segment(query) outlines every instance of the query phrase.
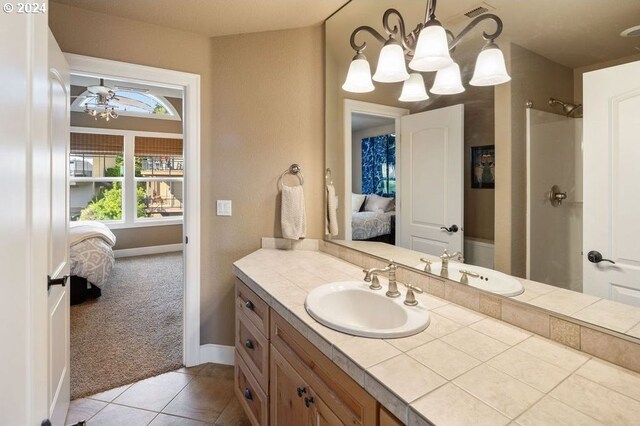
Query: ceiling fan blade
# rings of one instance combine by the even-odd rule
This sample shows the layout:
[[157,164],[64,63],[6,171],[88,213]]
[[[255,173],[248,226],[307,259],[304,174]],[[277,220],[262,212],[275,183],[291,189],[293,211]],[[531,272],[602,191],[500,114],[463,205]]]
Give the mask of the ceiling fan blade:
[[114,89],[118,91],[126,91],[138,93],[149,93],[149,90],[147,89],[138,88],[125,86],[115,86]]
[[151,112],[154,108],[140,101],[122,96],[119,96],[117,100],[121,105],[125,106],[129,106],[138,108]]

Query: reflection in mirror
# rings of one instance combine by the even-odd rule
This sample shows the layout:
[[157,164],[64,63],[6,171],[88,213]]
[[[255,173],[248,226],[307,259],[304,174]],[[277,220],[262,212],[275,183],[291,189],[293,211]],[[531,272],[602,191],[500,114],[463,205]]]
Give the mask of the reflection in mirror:
[[[490,277],[485,268],[516,277],[526,290],[513,298],[640,338],[640,310],[615,303],[640,306],[640,250],[634,240],[640,235],[640,202],[632,158],[639,158],[637,117],[640,112],[640,37],[621,37],[625,29],[639,24],[640,4],[632,0],[617,0],[605,9],[595,0],[524,2],[493,0],[487,2],[439,0],[435,16],[449,34],[449,43],[479,16],[497,15],[504,27],[496,42],[504,56],[509,82],[490,87],[472,85],[479,55],[487,43],[482,34],[497,32],[495,19],[482,20],[461,39],[449,54],[460,70],[460,82],[455,71],[423,72],[410,66],[416,38],[402,43],[402,30],[407,34],[430,18],[428,1],[403,0],[374,2],[353,0],[326,22],[326,167],[331,168],[338,198],[338,234],[333,241],[422,270],[431,262],[434,274],[445,250],[463,252],[465,273],[447,277],[482,288],[479,276]],[[350,67],[355,54],[360,61],[365,54],[372,80],[367,93],[349,93]],[[378,63],[398,54],[398,43],[402,46],[407,66],[394,76]],[[422,76],[428,100],[419,92],[407,92],[408,74]],[[490,291],[506,295],[510,292],[499,286]],[[374,31],[353,31],[362,26],[370,26]],[[458,272],[464,267],[450,261]],[[397,15],[404,17],[404,30]]]

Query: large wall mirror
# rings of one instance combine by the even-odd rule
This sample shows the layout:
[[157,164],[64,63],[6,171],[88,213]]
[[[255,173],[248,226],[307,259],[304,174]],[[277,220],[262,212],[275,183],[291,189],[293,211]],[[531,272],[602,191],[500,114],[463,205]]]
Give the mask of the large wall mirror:
[[[640,155],[640,3],[636,0],[566,0],[510,1],[438,0],[435,15],[449,33],[449,43],[475,20],[481,21],[456,43],[451,56],[460,69],[462,86],[449,82],[444,72],[419,72],[406,65],[413,57],[403,45],[407,72],[421,76],[429,99],[403,94],[404,82],[385,83],[378,62],[384,42],[396,28],[395,40],[401,38],[400,14],[407,34],[424,21],[434,0],[352,1],[326,21],[326,164],[337,198],[336,220],[327,239],[439,276],[449,278],[640,339],[640,243],[640,185],[635,164]],[[473,85],[479,56],[497,25],[493,19],[478,19],[487,13],[499,16],[504,28],[495,41],[502,54],[510,81],[492,86]],[[356,85],[356,93],[342,89],[353,60],[366,75],[362,54],[369,63],[374,88]],[[368,25],[383,37],[361,30],[350,44],[353,31]],[[382,18],[390,7],[398,12],[387,13],[387,26]]]

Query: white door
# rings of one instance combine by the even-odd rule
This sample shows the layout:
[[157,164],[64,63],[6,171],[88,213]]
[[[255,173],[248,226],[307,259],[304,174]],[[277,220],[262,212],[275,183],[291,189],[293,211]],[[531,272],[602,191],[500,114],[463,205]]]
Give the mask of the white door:
[[400,156],[399,169],[400,177],[397,184],[397,195],[400,202],[400,219],[397,224],[398,239],[400,246],[432,255],[440,256],[446,248],[451,252],[463,250],[463,156],[464,108],[462,104],[449,107],[410,115],[401,118],[401,137],[398,149]]
[[[50,202],[50,221],[48,245],[49,250],[48,261],[48,273],[52,280],[65,279],[69,272],[67,232],[68,228],[68,156],[70,112],[70,90],[69,67],[53,36],[49,34],[49,128],[50,160],[49,198]],[[48,391],[49,414],[51,422],[55,426],[64,424],[70,398],[70,380],[69,376],[70,362],[69,286],[53,285],[48,288]]]
[[[640,181],[638,177],[638,162],[640,158],[640,81],[640,61],[584,74],[584,207],[583,262],[584,292],[605,298],[640,306],[640,245],[637,240],[640,235]],[[612,260],[615,264],[605,260],[599,261],[598,253],[605,259]]]

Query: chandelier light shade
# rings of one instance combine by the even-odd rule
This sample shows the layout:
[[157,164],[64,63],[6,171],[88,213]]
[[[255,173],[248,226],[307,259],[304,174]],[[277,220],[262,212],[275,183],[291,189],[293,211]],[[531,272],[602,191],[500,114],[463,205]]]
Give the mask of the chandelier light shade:
[[386,83],[400,82],[408,79],[409,75],[406,68],[403,48],[397,41],[390,39],[384,46],[380,53],[375,73],[372,77],[374,81]]
[[430,91],[431,93],[441,95],[449,95],[461,93],[465,91],[464,85],[462,85],[460,69],[459,65],[455,62],[447,67],[439,70],[436,75],[433,86]]
[[453,60],[450,55],[446,32],[437,20],[430,20],[427,24],[420,32],[418,38],[413,59],[410,61],[409,66],[412,70],[424,72],[428,72],[437,71],[452,64]]
[[427,93],[422,75],[419,73],[411,73],[408,80],[404,82],[401,95],[399,100],[405,102],[415,102],[430,99]]
[[372,82],[370,66],[366,58],[363,54],[359,53],[353,59],[350,65],[345,82],[342,87],[343,90],[354,93],[365,93],[373,91],[375,88]]
[[501,84],[510,81],[511,79],[507,72],[503,53],[494,42],[489,42],[480,53],[477,58],[473,76],[469,83],[474,86],[491,86]]
[[[365,25],[357,27],[351,34],[350,45],[356,52],[349,69],[343,88],[347,92],[362,93],[374,91],[369,64],[362,53],[367,47],[367,41],[356,42],[358,34],[367,33],[384,46],[381,50],[373,80],[383,83],[393,83],[405,81],[400,101],[420,101],[428,98],[420,72],[437,72],[431,92],[440,95],[449,95],[463,92],[464,88],[461,79],[459,66],[452,60],[451,53],[455,48],[476,26],[485,21],[493,21],[497,28],[491,33],[484,31],[481,36],[488,42],[478,55],[473,77],[469,84],[476,86],[491,86],[511,81],[506,68],[503,54],[494,42],[502,32],[503,28],[502,20],[494,14],[484,13],[476,17],[456,36],[450,31],[444,28],[435,16],[436,0],[428,0],[425,22],[419,23],[413,31],[407,33],[404,19],[398,10],[392,8],[385,11],[382,21],[386,37],[372,27]],[[411,70],[415,71],[409,76],[406,65],[407,61]],[[424,93],[418,92],[418,78]],[[398,23],[391,23],[392,17]]]

